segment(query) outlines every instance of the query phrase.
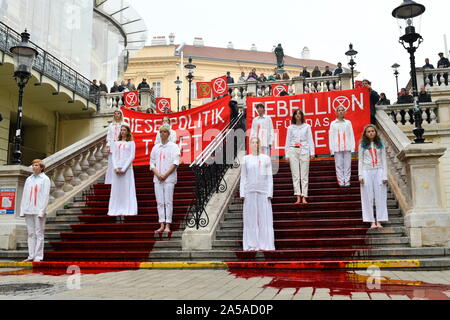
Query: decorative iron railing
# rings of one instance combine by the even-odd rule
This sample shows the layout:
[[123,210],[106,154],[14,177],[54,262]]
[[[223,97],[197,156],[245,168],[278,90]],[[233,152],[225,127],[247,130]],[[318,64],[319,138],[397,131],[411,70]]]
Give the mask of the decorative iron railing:
[[[41,74],[55,81],[59,84],[69,89],[78,95],[95,103],[95,97],[91,96],[89,91],[92,84],[90,80],[83,76],[73,69],[62,62],[57,58],[34,43],[30,41],[31,46],[38,51],[38,55],[33,64],[33,68]],[[21,42],[21,35],[16,31],[1,22],[0,23],[0,49],[4,54],[1,63],[3,63],[5,54],[12,56],[9,49]]]

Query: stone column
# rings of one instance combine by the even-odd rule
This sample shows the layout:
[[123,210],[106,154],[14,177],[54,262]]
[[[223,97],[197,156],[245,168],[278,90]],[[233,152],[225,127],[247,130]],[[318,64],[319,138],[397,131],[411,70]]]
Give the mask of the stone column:
[[446,148],[438,147],[432,144],[411,144],[399,153],[398,157],[406,166],[406,174],[409,182],[408,189],[412,202],[410,210],[406,213],[405,220],[405,225],[408,231],[412,247],[437,246],[446,246],[450,245],[450,212],[444,208],[443,203],[439,173],[439,159],[446,153]]
[[302,94],[304,93],[304,82],[305,78],[303,77],[297,77],[292,79],[293,81],[294,91],[295,95]]
[[341,80],[341,84],[342,90],[351,90],[352,88],[352,84],[351,73],[342,73],[339,75]]
[[258,96],[257,95],[257,81],[252,79],[251,79],[247,81],[247,95],[249,95],[249,94],[254,97]]

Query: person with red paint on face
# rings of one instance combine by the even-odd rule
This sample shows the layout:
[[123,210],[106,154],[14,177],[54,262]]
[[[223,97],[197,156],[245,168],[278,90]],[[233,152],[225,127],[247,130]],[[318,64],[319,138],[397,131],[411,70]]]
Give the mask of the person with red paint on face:
[[36,262],[42,261],[44,257],[44,236],[47,208],[49,200],[51,183],[49,177],[44,173],[45,167],[43,161],[39,159],[32,160],[32,166],[33,174],[27,178],[24,186],[20,210],[20,217],[25,217],[28,235],[28,257],[25,262],[35,261]]
[[[380,223],[388,221],[387,198],[387,161],[385,145],[379,136],[376,127],[371,124],[365,127],[363,133],[359,148],[359,161],[358,166],[359,176],[359,180],[361,187],[361,200],[363,221],[371,223],[371,229],[384,227]],[[376,208],[376,218],[373,211],[374,199]]]

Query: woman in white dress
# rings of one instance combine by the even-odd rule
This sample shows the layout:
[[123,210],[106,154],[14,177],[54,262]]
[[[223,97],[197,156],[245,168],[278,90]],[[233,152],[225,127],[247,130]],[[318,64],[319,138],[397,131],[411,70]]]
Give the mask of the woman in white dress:
[[274,241],[273,218],[271,199],[273,195],[273,179],[271,158],[267,155],[260,153],[260,143],[259,138],[255,137],[250,140],[251,154],[244,157],[241,168],[240,197],[244,199],[243,212],[243,251],[258,251],[275,250]]
[[337,115],[337,119],[331,123],[329,133],[329,142],[330,154],[334,155],[337,180],[340,187],[350,187],[351,171],[351,155],[355,150],[355,142],[354,133],[351,121],[345,119],[346,108],[340,105],[336,110]]
[[[365,127],[359,148],[359,160],[358,165],[359,177],[359,181],[361,185],[361,198],[363,221],[371,224],[371,228],[383,228],[380,222],[384,222],[388,221],[387,199],[387,161],[384,143],[378,135],[376,127],[371,124]],[[374,201],[375,199],[376,217],[375,219],[373,210]]]
[[123,117],[121,111],[117,110],[114,113],[113,121],[109,124],[107,134],[107,148],[109,152],[108,161],[108,165],[105,177],[105,184],[111,184],[112,178],[114,173],[114,169],[112,163],[112,147],[113,143],[117,141],[119,137],[121,125],[123,125]]
[[121,127],[119,140],[113,143],[112,154],[112,161],[114,172],[112,179],[108,215],[113,216],[117,216],[117,221],[123,223],[124,216],[137,215],[137,203],[134,174],[132,162],[133,162],[135,155],[135,144],[131,132],[130,127],[126,125],[122,125]]
[[[171,127],[171,121],[169,117],[168,116],[164,116],[164,117],[162,120],[162,125],[168,125],[170,128],[169,142],[171,142],[176,143],[177,137],[176,131],[174,131]],[[156,140],[155,144],[161,144],[162,142],[160,132],[158,131],[157,133]]]
[[25,262],[35,261],[36,262],[42,261],[44,257],[44,236],[46,217],[51,185],[50,180],[44,173],[45,165],[40,159],[32,160],[32,166],[33,174],[27,178],[24,186],[20,210],[20,217],[25,217],[27,227],[28,239],[28,257]]
[[292,119],[292,123],[288,128],[285,149],[285,157],[289,160],[293,183],[294,190],[294,194],[297,198],[296,204],[302,203],[307,204],[309,180],[309,166],[310,160],[314,159],[315,155],[315,148],[312,133],[311,126],[305,122],[303,110],[295,110]]

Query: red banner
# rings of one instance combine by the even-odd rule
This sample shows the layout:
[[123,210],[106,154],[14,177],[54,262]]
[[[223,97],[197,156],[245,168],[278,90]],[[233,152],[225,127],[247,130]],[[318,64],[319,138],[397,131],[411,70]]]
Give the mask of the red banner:
[[282,92],[285,91],[287,94],[289,89],[288,85],[279,84],[277,85],[272,85],[272,95],[276,97],[279,97]]
[[228,93],[228,87],[227,78],[228,77],[224,76],[212,80],[211,82],[212,90],[214,97],[217,97]]
[[[177,135],[177,141],[182,153],[182,163],[191,163],[230,121],[230,110],[229,105],[230,97],[228,96],[223,98],[190,110],[169,114],[172,125],[172,129],[176,131]],[[155,143],[157,133],[165,115],[159,114],[151,114],[134,111],[124,108],[121,109],[125,121],[130,127],[136,144],[136,153],[134,165],[149,165],[151,151]]]
[[211,98],[212,96],[211,82],[198,82],[196,83],[197,87],[197,99],[204,99]]
[[358,88],[360,89],[305,94],[292,96],[274,97],[253,97],[247,98],[247,129],[250,131],[253,119],[257,116],[256,105],[262,103],[265,105],[266,115],[272,118],[273,125],[275,133],[274,145],[272,147],[272,155],[277,156],[284,156],[284,149],[286,141],[287,129],[291,123],[293,112],[298,109],[304,110],[305,118],[305,122],[311,125],[313,137],[317,154],[329,154],[328,133],[331,122],[336,119],[336,108],[343,105],[346,109],[346,119],[352,122],[355,138],[356,147],[360,140],[364,126],[370,123],[370,101],[368,88]]
[[169,113],[166,111],[171,111],[171,99],[169,98],[156,98],[156,113],[162,114]]
[[124,98],[125,106],[128,108],[137,107],[140,105],[139,100],[139,95],[138,91],[130,91],[124,93]]

